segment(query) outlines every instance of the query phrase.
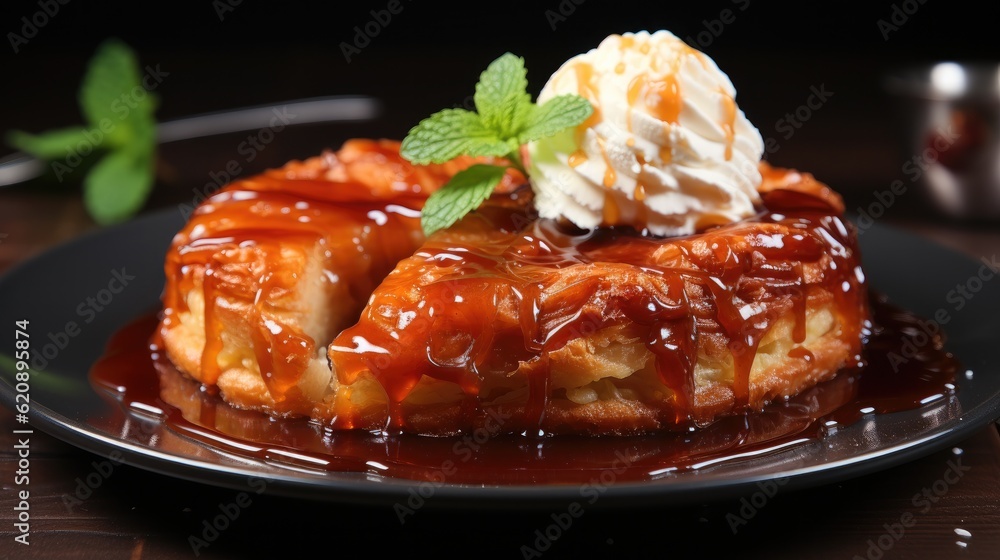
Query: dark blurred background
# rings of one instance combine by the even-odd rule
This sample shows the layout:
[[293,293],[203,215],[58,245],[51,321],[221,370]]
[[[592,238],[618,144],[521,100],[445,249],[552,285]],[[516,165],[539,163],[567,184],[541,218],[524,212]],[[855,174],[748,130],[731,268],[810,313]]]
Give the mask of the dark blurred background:
[[[1000,62],[995,5],[967,0],[883,0],[827,2],[571,0],[444,2],[400,0],[256,3],[246,0],[201,0],[197,2],[134,2],[70,0],[3,0],[0,6],[0,67],[3,71],[0,135],[13,128],[33,132],[84,123],[75,97],[87,61],[100,41],[116,36],[135,48],[143,66],[158,67],[164,78],[157,86],[160,122],[206,112],[320,96],[366,93],[381,99],[386,110],[378,121],[287,126],[249,161],[239,149],[250,133],[231,133],[161,145],[156,188],[144,211],[173,212],[199,195],[234,160],[244,176],[336,147],[351,136],[401,138],[418,120],[439,109],[466,104],[480,71],[506,50],[525,57],[534,94],[565,59],[596,46],[607,34],[666,28],[711,56],[736,84],[739,105],[772,146],[768,161],[812,172],[844,195],[851,211],[921,233],[974,259],[995,259],[1000,245],[1000,221],[968,222],[945,217],[924,201],[911,172],[916,149],[901,137],[913,117],[899,118],[900,100],[885,94],[884,76],[903,67],[947,60]],[[628,557],[627,550],[667,550],[674,557],[739,557],[751,558],[850,557],[858,553],[880,558],[889,526],[914,511],[909,498],[933,482],[935,493],[946,461],[957,460],[948,449],[925,460],[854,481],[779,497],[738,537],[726,514],[743,513],[748,497],[711,507],[665,507],[660,510],[588,512],[584,524],[545,557],[578,551],[578,555]],[[94,457],[39,432],[32,436],[32,545],[17,558],[83,557],[96,550],[106,558],[191,558],[187,534],[203,515],[232,500],[234,492],[171,479],[137,469],[119,469],[81,510],[65,505],[91,471]],[[393,512],[263,497],[205,557],[229,558],[287,550],[298,545],[341,543],[345,535],[383,550],[427,550],[512,556],[534,527],[550,523],[549,511],[521,518],[522,513],[424,514],[398,530]],[[970,473],[884,557],[992,557],[996,551],[998,439],[992,429],[961,445]],[[0,272],[96,226],[81,203],[79,170],[61,183],[48,176],[0,190]],[[13,414],[0,416],[0,463],[14,466]],[[10,520],[15,495],[0,492],[1,517]],[[971,545],[955,538],[963,526],[976,534]],[[942,293],[925,304],[929,309],[946,303]],[[921,286],[926,277],[892,282]],[[950,271],[927,270],[932,279]],[[0,158],[14,151],[0,144]],[[187,507],[196,494],[200,506]]]
[[[169,74],[156,89],[161,101],[158,118],[167,120],[196,113],[317,96],[364,93],[385,101],[385,117],[373,123],[291,126],[244,168],[246,174],[335,147],[350,136],[401,138],[416,121],[437,109],[466,103],[480,70],[507,50],[526,57],[531,88],[535,93],[563,60],[597,45],[609,33],[667,28],[713,57],[736,85],[740,107],[776,148],[765,156],[775,164],[806,169],[842,192],[854,208],[867,204],[875,192],[906,176],[902,166],[913,154],[900,144],[894,101],[886,95],[881,83],[885,73],[914,64],[943,60],[1000,60],[995,17],[971,1],[913,0],[902,1],[766,3],[759,0],[716,0],[684,3],[586,0],[435,3],[412,1],[250,3],[246,0],[210,0],[188,3],[143,3],[38,0],[5,2],[0,26],[7,40],[0,47],[0,63],[5,71],[0,128],[38,131],[82,122],[74,97],[88,57],[101,40],[115,35],[137,49],[142,63],[156,66]],[[209,172],[224,167],[246,134],[233,134],[162,146],[160,183],[151,205],[190,198],[191,188],[204,184]],[[886,215],[912,215],[926,210],[919,196],[907,196]],[[828,92],[818,109],[801,110],[816,91]],[[44,22],[29,38],[24,19]],[[788,117],[797,111],[808,118],[792,127]],[[55,16],[36,16],[47,7]]]

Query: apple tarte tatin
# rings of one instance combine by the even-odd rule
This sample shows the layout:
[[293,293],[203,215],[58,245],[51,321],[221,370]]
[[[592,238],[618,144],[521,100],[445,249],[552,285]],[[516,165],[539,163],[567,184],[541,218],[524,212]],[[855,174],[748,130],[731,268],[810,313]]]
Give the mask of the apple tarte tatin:
[[230,184],[200,206],[168,252],[160,336],[167,356],[181,371],[218,390],[226,403],[279,416],[307,416],[334,429],[389,430],[433,434],[456,433],[502,417],[504,432],[629,434],[702,425],[720,416],[748,412],[817,384],[858,361],[868,314],[868,296],[852,226],[843,219],[841,198],[808,174],[762,165],[761,206],[754,217],[680,237],[653,237],[623,226],[584,230],[563,221],[537,217],[522,176],[512,172],[482,208],[424,240],[418,217],[425,198],[469,161],[417,167],[398,157],[398,142],[356,140],[337,151]]

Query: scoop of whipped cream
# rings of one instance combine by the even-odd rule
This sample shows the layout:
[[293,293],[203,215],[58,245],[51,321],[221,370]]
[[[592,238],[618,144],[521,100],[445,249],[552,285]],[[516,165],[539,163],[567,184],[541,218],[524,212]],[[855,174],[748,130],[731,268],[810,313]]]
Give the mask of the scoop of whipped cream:
[[758,168],[764,147],[761,135],[735,104],[735,89],[727,75],[706,54],[693,49],[670,32],[661,30],[609,36],[595,49],[566,61],[544,86],[538,98],[539,105],[559,94],[578,94],[588,99],[595,109],[590,118],[579,126],[528,144],[529,170],[537,209],[543,218],[565,218],[583,228],[626,224],[656,235],[687,235],[712,225],[732,222],[754,215],[761,175]]

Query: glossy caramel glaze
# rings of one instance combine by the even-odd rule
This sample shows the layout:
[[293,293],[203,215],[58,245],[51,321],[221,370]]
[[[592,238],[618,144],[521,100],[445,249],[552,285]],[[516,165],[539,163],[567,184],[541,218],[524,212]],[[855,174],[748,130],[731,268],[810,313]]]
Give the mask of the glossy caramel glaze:
[[[456,225],[423,242],[418,213],[426,197],[473,160],[460,160],[439,166],[414,166],[398,157],[398,142],[350,141],[341,150],[231,184],[202,204],[175,239],[165,263],[167,282],[156,343],[179,370],[214,389],[230,404],[279,416],[307,416],[334,428],[445,434],[471,429],[498,412],[511,416],[503,430],[525,433],[637,433],[705,424],[722,415],[760,409],[767,401],[795,394],[857,362],[867,318],[867,294],[853,232],[842,216],[840,197],[807,174],[763,166],[762,206],[757,217],[680,238],[658,238],[622,227],[583,231],[534,215],[530,191],[517,173],[510,173],[490,201]],[[587,405],[589,386],[567,384],[567,367],[599,372],[603,366],[629,369],[632,379],[611,389],[626,396]],[[794,323],[780,372],[766,383],[752,377],[759,344],[784,321]],[[807,316],[825,307],[834,310],[834,345],[805,347]],[[730,380],[705,384],[695,373],[707,356],[731,370]],[[608,348],[618,349],[602,362],[592,358]],[[647,371],[655,386],[641,380]]]
[[[619,327],[644,343],[663,390],[629,405],[651,408],[656,418],[642,425],[621,425],[609,431],[623,433],[689,425],[764,406],[767,401],[789,394],[752,386],[751,371],[761,340],[781,318],[793,317],[793,342],[805,341],[807,307],[825,301],[830,305],[844,352],[834,368],[812,373],[811,382],[832,377],[837,369],[858,364],[868,319],[868,293],[852,226],[843,219],[840,196],[807,174],[763,166],[762,207],[754,218],[708,229],[689,237],[657,238],[626,228],[601,228],[585,231],[534,216],[529,189],[498,195],[457,224],[432,236],[377,287],[358,324],[341,332],[330,347],[330,357],[341,386],[373,378],[385,393],[387,409],[370,417],[339,407],[329,423],[335,428],[372,427],[383,421],[390,431],[420,431],[420,413],[406,408],[412,392],[428,380],[444,382],[461,390],[460,413],[447,415],[454,428],[467,429],[492,405],[525,388],[524,397],[501,409],[512,417],[504,429],[526,433],[594,430],[561,424],[557,414],[567,403],[554,388],[550,357],[577,339]],[[701,387],[695,380],[695,365],[701,352],[731,356],[733,375],[728,386]],[[813,357],[807,348],[795,347],[787,357],[806,365]]]
[[[174,362],[185,372],[211,387],[229,370],[243,372],[226,396],[244,406],[255,406],[259,401],[274,414],[310,414],[316,396],[304,394],[299,385],[315,356],[322,356],[330,339],[316,340],[316,336],[329,337],[355,319],[371,292],[398,261],[410,255],[423,240],[418,217],[426,197],[473,160],[464,158],[444,165],[414,166],[400,157],[398,141],[351,140],[339,150],[229,184],[198,207],[182,231],[176,235],[165,261],[166,282],[159,334]],[[263,382],[264,396],[244,397],[239,390],[251,385],[255,377]],[[310,308],[331,298],[336,300],[337,311]],[[516,179],[508,176],[505,189]],[[189,309],[194,300],[199,309]]]
[[[497,433],[503,415],[481,432],[444,437],[328,430],[319,422],[303,418],[276,419],[259,412],[236,409],[179,372],[163,355],[163,349],[147,342],[157,323],[155,315],[141,317],[115,334],[90,372],[91,382],[100,393],[121,404],[91,420],[113,434],[135,434],[136,416],[147,422],[151,414],[160,422],[156,429],[142,431],[143,442],[165,453],[190,454],[191,442],[250,460],[307,471],[360,472],[370,480],[397,479],[491,486],[534,484],[593,484],[613,469],[616,482],[644,482],[674,475],[680,471],[713,469],[721,464],[758,461],[760,457],[816,442],[831,429],[841,429],[865,417],[923,408],[924,422],[945,423],[963,414],[954,395],[956,374],[964,368],[946,349],[940,333],[924,338],[923,320],[880,299],[873,300],[873,331],[863,350],[864,367],[853,367],[786,400],[772,403],[756,414],[727,416],[694,432],[661,433],[624,438],[563,437],[527,438]],[[916,344],[922,351],[901,364],[891,359]]]

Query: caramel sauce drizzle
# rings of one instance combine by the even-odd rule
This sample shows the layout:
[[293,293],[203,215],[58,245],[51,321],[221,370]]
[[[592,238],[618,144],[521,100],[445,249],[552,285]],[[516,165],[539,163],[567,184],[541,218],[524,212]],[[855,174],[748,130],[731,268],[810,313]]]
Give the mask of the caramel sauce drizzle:
[[597,85],[593,66],[587,63],[579,62],[572,66],[576,77],[578,93],[589,101],[593,108],[592,114],[582,123],[576,128],[577,136],[577,144],[580,145],[583,135],[588,128],[591,128],[604,119],[600,109],[599,96],[599,89]]
[[605,172],[603,177],[602,184],[606,189],[610,189],[614,187],[617,177],[616,171],[612,165],[606,149],[606,144],[603,138],[599,137],[597,139],[599,147],[600,145],[601,154],[605,164]]
[[[867,315],[867,291],[850,248],[855,245],[855,234],[840,217],[840,204],[814,182],[796,174],[799,183],[763,190],[764,209],[751,220],[713,228],[703,234],[678,238],[657,238],[641,235],[627,228],[567,229],[550,220],[535,219],[523,195],[519,202],[496,197],[471,217],[429,241],[377,289],[359,323],[339,334],[330,355],[342,382],[349,383],[370,371],[393,402],[390,426],[405,427],[399,406],[422,376],[443,380],[462,379],[463,390],[481,400],[492,381],[514,375],[527,377],[525,433],[545,431],[544,413],[551,399],[549,355],[577,337],[625,322],[640,329],[636,334],[655,358],[655,371],[669,394],[667,406],[660,405],[672,425],[689,418],[694,388],[693,350],[702,336],[722,337],[732,357],[734,369],[733,391],[737,402],[745,406],[751,399],[750,374],[761,340],[788,306],[793,310],[795,342],[805,340],[806,302],[813,287],[821,286],[835,294],[836,320],[860,353],[861,327]],[[471,338],[446,355],[451,357],[446,368],[427,358],[441,353],[442,345],[433,334],[465,333]],[[412,318],[405,327],[376,313],[384,302]],[[567,286],[554,287],[564,276],[594,266],[607,266],[607,274],[582,274]],[[687,299],[692,285],[711,295],[696,302]],[[764,175],[773,183],[782,183],[781,172],[770,170]],[[419,284],[417,300],[402,296]],[[496,316],[483,321],[484,309]],[[809,360],[807,352],[798,351],[796,356]]]
[[609,189],[604,192],[604,201],[602,209],[603,225],[608,226],[619,224],[621,220],[621,212],[618,204],[614,197],[613,191]]
[[[188,293],[194,290],[194,276],[185,274],[186,268],[197,264],[206,268],[203,276],[205,345],[201,355],[201,382],[214,385],[218,380],[225,323],[219,315],[224,301],[242,301],[249,305],[246,317],[253,346],[252,350],[264,382],[275,401],[293,409],[300,405],[295,387],[310,361],[323,348],[297,326],[282,322],[278,298],[294,286],[294,279],[280,277],[283,246],[306,247],[323,244],[337,250],[336,244],[354,244],[351,239],[333,239],[330,232],[375,228],[377,238],[386,239],[387,250],[370,252],[372,273],[386,275],[405,250],[405,239],[410,238],[416,228],[422,199],[411,196],[388,203],[378,200],[349,202],[322,199],[318,189],[339,190],[329,184],[316,185],[316,192],[291,194],[275,190],[265,191],[234,187],[211,198],[205,208],[194,215],[185,231],[189,234],[201,226],[216,233],[214,238],[191,239],[186,248],[168,253],[166,262],[167,284],[164,293]],[[337,267],[341,281],[353,283],[358,291],[374,286],[361,269],[353,278]],[[172,317],[187,310],[186,301],[166,301],[165,305]],[[346,192],[366,189],[362,184],[343,184],[344,196],[357,196]],[[373,210],[382,213],[376,220],[386,220],[380,227],[372,217]],[[394,251],[388,239],[397,238]],[[329,260],[324,266],[329,270],[332,264]]]
[[[638,74],[630,83],[627,90],[627,101],[630,108],[641,106],[651,115],[667,124],[676,124],[683,105],[680,86],[677,77],[678,68],[674,68],[669,72],[654,78],[646,74]],[[679,67],[679,61],[672,64]]]
[[662,165],[668,165],[672,163],[673,159],[672,149],[669,146],[660,148],[659,153],[660,159]]
[[[326,254],[323,264],[325,278],[348,285],[352,302],[339,302],[348,316],[332,318],[341,329],[360,309],[382,276],[388,274],[399,260],[411,254],[420,240],[419,212],[428,193],[442,184],[455,172],[454,166],[414,167],[399,157],[397,142],[350,141],[341,152],[286,167],[229,185],[200,205],[182,231],[177,235],[165,261],[166,282],[159,338],[176,326],[180,314],[188,311],[188,302],[178,296],[196,292],[199,280],[204,298],[204,346],[201,352],[198,379],[209,386],[218,383],[225,322],[220,314],[235,302],[244,305],[253,355],[262,378],[279,412],[302,412],[311,406],[296,386],[310,361],[324,351],[328,341],[315,341],[298,326],[282,319],[282,301],[297,284],[298,264],[283,265],[284,259],[307,260],[316,246]],[[358,260],[354,266],[344,265],[352,259]]]
[[[677,45],[671,45],[667,54],[656,53],[650,62],[650,71],[637,74],[626,87],[626,101],[629,109],[626,118],[627,131],[632,132],[632,114],[638,108],[664,123],[664,134],[669,133],[669,126],[678,124],[683,105],[682,90],[678,78],[682,64],[690,57],[695,57],[704,68],[708,68],[705,55],[678,40]],[[595,107],[595,113],[577,128],[577,145],[581,144],[585,131],[603,119],[598,109],[599,91],[593,66],[584,62],[577,62],[572,67],[576,77],[578,93],[588,99]],[[725,149],[724,156],[727,161],[731,160],[735,133],[734,129],[737,116],[737,107],[734,98],[720,87],[722,114],[720,125],[723,130]],[[606,168],[602,183],[605,188],[612,188],[617,178],[616,171],[612,168],[603,139],[597,139]],[[620,223],[609,219],[620,218],[620,212],[614,204],[609,194],[604,199],[612,204],[610,208],[606,205],[603,211],[605,226]],[[636,49],[637,38],[633,36],[620,36],[619,47],[623,57],[627,51]],[[660,165],[670,165],[673,159],[672,149],[668,146],[659,149]],[[587,160],[583,150],[578,150],[569,156],[569,166],[577,167]],[[623,59],[614,66],[614,73],[623,74],[627,68]],[[643,41],[638,48],[641,53],[648,54],[652,48],[648,41]],[[633,198],[641,203],[639,188],[645,188],[640,185],[636,190]],[[630,137],[626,143],[629,147],[635,146],[635,139]]]
[[[935,410],[934,418],[956,419],[963,412],[954,399],[956,372],[966,369],[943,348],[943,335],[939,333],[914,358],[901,365],[890,359],[922,334],[921,319],[877,298],[872,300],[873,329],[864,349],[864,367],[845,369],[834,378],[754,414],[729,416],[694,431],[666,432],[623,438],[536,437],[527,446],[523,437],[497,435],[474,447],[475,455],[448,476],[447,483],[481,485],[586,484],[613,468],[619,481],[651,481],[662,477],[664,472],[679,473],[755,459],[823,438],[830,423],[842,428],[870,415],[926,408]],[[142,432],[157,449],[180,454],[207,449],[223,451],[245,459],[309,470],[362,473],[371,479],[391,478],[440,482],[441,465],[456,459],[456,446],[469,444],[468,433],[449,437],[425,437],[411,434],[389,435],[358,430],[332,432],[305,418],[278,418],[229,406],[214,392],[183,376],[163,356],[161,346],[147,342],[157,326],[156,314],[144,315],[115,334],[89,374],[94,388],[111,400],[113,406],[91,421],[113,434],[133,433],[136,410],[147,422],[153,410],[161,424],[151,433]],[[788,355],[811,360],[808,350],[795,347]],[[629,463],[623,466],[620,454],[626,440]]]

